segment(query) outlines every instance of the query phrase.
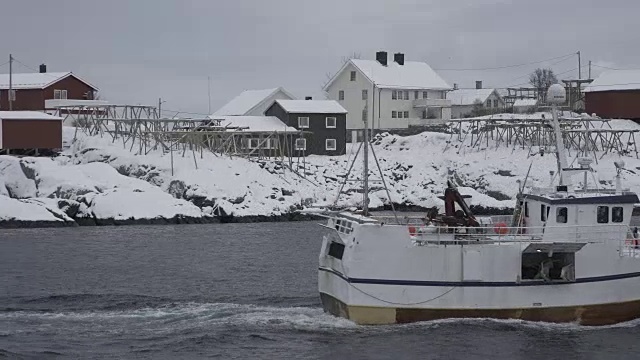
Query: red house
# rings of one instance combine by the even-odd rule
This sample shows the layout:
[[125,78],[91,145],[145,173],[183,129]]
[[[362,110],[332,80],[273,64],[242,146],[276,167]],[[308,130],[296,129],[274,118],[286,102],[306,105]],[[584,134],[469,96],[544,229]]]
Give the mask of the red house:
[[98,89],[94,86],[70,72],[63,72],[47,73],[45,65],[40,65],[40,73],[12,73],[12,95],[9,94],[9,74],[0,74],[0,110],[10,110],[9,98],[12,98],[11,110],[24,110],[41,111],[45,110],[45,100],[54,99],[64,99],[91,100],[95,99]]
[[585,89],[585,102],[586,112],[590,114],[594,113],[603,118],[615,118],[628,119],[640,121],[640,71],[636,70],[614,70],[604,72]]
[[32,111],[0,111],[0,154],[12,150],[47,149],[62,149],[62,118],[50,115],[42,112]]

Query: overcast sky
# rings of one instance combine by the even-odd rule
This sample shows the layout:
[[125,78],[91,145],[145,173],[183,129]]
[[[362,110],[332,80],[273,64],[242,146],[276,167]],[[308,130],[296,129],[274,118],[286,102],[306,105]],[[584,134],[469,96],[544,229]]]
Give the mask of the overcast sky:
[[[588,59],[601,66],[617,68],[640,68],[640,32],[637,27],[640,2],[627,0],[357,0],[190,0],[0,0],[0,64],[12,53],[19,61],[34,69],[41,63],[47,63],[49,71],[73,71],[99,88],[103,98],[117,103],[156,104],[159,96],[165,100],[164,109],[208,113],[207,77],[211,78],[211,111],[215,110],[243,90],[282,86],[299,96],[322,97],[321,88],[328,75],[338,70],[343,57],[354,54],[373,59],[377,50],[405,53],[406,60],[427,61],[434,69],[489,68],[540,61],[581,51],[584,78],[587,74]],[[528,73],[538,66],[550,66],[563,77],[577,77],[577,55],[539,64],[486,71],[438,71],[450,84],[459,83],[461,87],[474,87],[474,80],[483,80],[486,87],[504,87],[526,83]],[[15,72],[32,72],[29,68],[16,63]],[[593,66],[593,76],[603,69]],[[0,72],[8,73],[8,65],[3,65]]]

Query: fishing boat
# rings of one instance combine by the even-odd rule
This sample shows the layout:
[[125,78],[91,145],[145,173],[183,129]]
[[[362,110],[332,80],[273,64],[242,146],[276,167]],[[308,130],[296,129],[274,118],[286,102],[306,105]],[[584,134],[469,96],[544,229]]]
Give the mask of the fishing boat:
[[[473,215],[453,180],[448,181],[444,194],[444,215],[432,210],[416,223],[402,217],[376,216],[368,212],[368,141],[366,131],[364,141],[363,203],[360,211],[334,211],[325,214],[328,222],[321,224],[328,230],[323,240],[319,257],[318,287],[325,312],[363,324],[392,324],[450,318],[488,318],[551,322],[573,322],[585,325],[605,325],[628,321],[640,317],[640,260],[634,233],[629,226],[634,205],[640,201],[636,194],[622,188],[620,174],[625,170],[622,160],[611,165],[617,168],[616,189],[606,191],[587,185],[587,176],[593,172],[590,158],[578,158],[576,167],[569,166],[555,104],[564,103],[565,89],[559,85],[549,87],[547,98],[552,104],[552,117],[548,124],[554,128],[557,165],[553,187],[533,188],[521,183],[511,223],[486,224]],[[585,175],[582,186],[574,186],[571,177]]]

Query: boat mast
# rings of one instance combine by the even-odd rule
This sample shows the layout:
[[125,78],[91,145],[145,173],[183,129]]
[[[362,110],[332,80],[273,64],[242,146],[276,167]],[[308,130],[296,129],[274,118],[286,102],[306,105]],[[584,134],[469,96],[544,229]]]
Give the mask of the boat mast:
[[368,152],[369,148],[368,125],[368,119],[366,118],[362,120],[364,120],[363,133],[363,162],[364,160],[363,169],[363,215],[368,217],[368,194],[369,190],[368,177]]
[[563,103],[566,99],[565,89],[560,84],[554,84],[549,87],[547,95],[547,99],[552,105],[551,112],[552,110],[552,125],[555,133],[556,153],[558,169],[558,173],[560,178],[559,185],[564,185],[571,186],[571,180],[568,173],[564,173],[567,168],[568,170],[568,161],[566,156],[566,152],[557,114],[557,103]]

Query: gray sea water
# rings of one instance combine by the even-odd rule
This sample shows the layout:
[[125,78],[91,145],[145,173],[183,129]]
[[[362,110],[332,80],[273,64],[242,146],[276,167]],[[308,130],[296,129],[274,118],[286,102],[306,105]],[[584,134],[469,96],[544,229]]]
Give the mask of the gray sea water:
[[88,227],[58,229],[0,230],[0,358],[49,359],[67,358],[116,359],[145,358],[151,359],[198,358],[252,359],[640,359],[640,321],[602,328],[590,328],[572,324],[553,325],[512,321],[475,320],[448,320],[398,326],[364,327],[322,313],[317,292],[317,257],[324,230],[312,222],[162,226]]

